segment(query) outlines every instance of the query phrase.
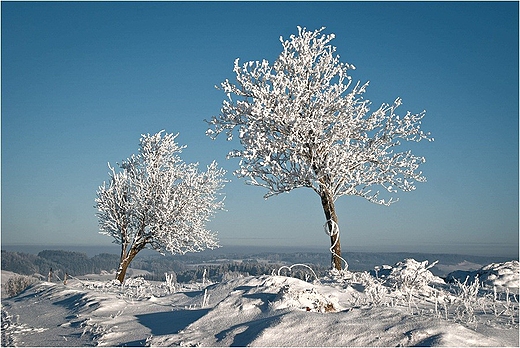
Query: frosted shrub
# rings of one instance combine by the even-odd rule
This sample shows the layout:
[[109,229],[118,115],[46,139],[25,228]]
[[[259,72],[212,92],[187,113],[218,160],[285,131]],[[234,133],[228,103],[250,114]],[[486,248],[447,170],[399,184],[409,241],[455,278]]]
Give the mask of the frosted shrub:
[[517,293],[520,286],[520,270],[519,261],[515,260],[509,262],[501,263],[493,263],[489,265],[482,267],[478,272],[480,275],[481,284],[489,286],[497,286],[503,288],[516,288]]
[[[456,298],[455,317],[458,321],[464,322],[470,324],[476,322],[475,309],[479,303],[479,299],[478,297],[480,285],[479,280],[477,275],[472,283],[468,283],[469,277],[461,284],[457,279],[456,284],[458,289]],[[486,309],[483,307],[484,311]]]
[[154,284],[141,277],[129,278],[121,285],[118,280],[104,281],[106,282],[96,281],[90,282],[86,281],[81,283],[82,287],[85,289],[106,293],[112,293],[116,294],[121,298],[131,300],[140,300],[149,298],[153,296],[156,297],[163,297],[177,291],[180,285],[174,281],[171,284],[171,288],[166,282]]
[[165,285],[169,292],[171,293],[176,292],[177,279],[175,273],[169,273],[171,274],[165,273]]
[[519,308],[518,297],[507,288],[502,292],[497,292],[497,286],[491,290],[483,286],[483,283],[477,274],[471,282],[471,277],[467,277],[465,281],[454,280],[453,290],[455,295],[448,296],[450,317],[459,322],[467,324],[472,324],[476,326],[479,324],[479,318],[483,315],[490,315],[487,324],[491,325],[508,326],[518,327],[518,322]]
[[135,277],[137,278],[132,278],[126,279],[123,285],[125,287],[132,287],[139,288],[143,286],[151,286],[149,285],[151,284],[142,277]]
[[[303,269],[305,273],[304,274],[305,276],[303,280],[310,282],[310,280],[316,281],[319,282],[318,276],[316,274],[313,269],[309,266],[305,264],[294,264],[290,266],[281,266],[278,270],[277,275],[284,275],[289,276],[293,274],[294,273],[295,277],[298,278],[302,279],[302,277],[296,277],[297,273],[295,272],[293,272],[293,268],[301,268]],[[273,273],[274,275],[274,271],[273,269]]]
[[294,308],[310,312],[317,312],[321,313],[332,312],[336,312],[340,307],[336,298],[328,297],[320,293],[313,288],[302,290],[293,288],[291,285],[287,284],[281,287],[275,299],[270,305],[277,309]]
[[361,304],[374,306],[387,305],[388,303],[388,298],[389,290],[380,279],[374,277],[367,272],[358,272],[352,273],[349,284],[355,288],[357,284],[362,285],[363,291],[364,299],[359,298],[358,300],[362,300]]
[[366,288],[366,293],[369,299],[372,304],[377,306],[380,305],[384,305],[388,304],[387,297],[388,289],[383,286],[380,283],[376,282],[370,286]]
[[509,287],[510,291],[514,288],[514,292],[518,293],[520,286],[520,269],[519,262],[516,260],[500,263],[493,263],[483,267],[475,271],[454,271],[447,275],[447,281],[453,283],[457,280],[461,282],[465,281],[468,276],[470,280],[478,276],[481,286],[491,289],[495,287],[504,290]]
[[12,277],[8,279],[7,284],[7,293],[9,297],[15,296],[19,294],[29,287],[29,286],[35,282],[35,279],[31,277],[25,276],[15,276],[17,277]]
[[519,280],[519,265],[517,260],[503,263],[494,263],[483,267],[476,271],[456,271],[449,274],[447,278],[452,284],[447,288],[449,301],[446,300],[450,318],[463,323],[478,325],[478,320],[483,315],[488,317],[487,324],[493,325],[518,327],[519,308],[517,295]]
[[138,277],[134,278],[130,278],[125,281],[122,286],[124,293],[128,296],[132,298],[139,299],[151,296],[153,292],[152,293],[152,288],[151,284],[142,277]]
[[[376,307],[380,306],[407,307],[411,315],[430,316],[439,319],[456,322],[473,327],[481,325],[486,325],[504,328],[519,328],[519,295],[515,292],[519,289],[514,287],[518,278],[517,269],[518,263],[514,261],[501,264],[492,264],[484,267],[464,280],[453,278],[451,283],[446,284],[442,279],[433,275],[430,270],[437,262],[428,265],[428,261],[419,262],[412,259],[408,259],[397,263],[393,267],[389,266],[378,267],[372,272],[329,271],[325,276],[320,279],[322,283],[343,289],[351,295],[351,302],[347,305],[352,306]],[[494,287],[489,286],[496,283]]]
[[384,284],[382,280],[377,278],[366,272],[352,272],[344,270],[340,271],[333,269],[320,279],[322,284],[328,284],[339,286],[344,289],[353,289],[358,291],[351,292],[352,296],[350,306],[388,306],[392,301],[390,295],[391,291]]
[[403,291],[405,292],[414,290],[419,291],[427,289],[430,283],[444,283],[443,280],[433,275],[429,270],[431,268],[437,263],[437,261],[428,266],[428,261],[419,262],[413,259],[406,259],[402,262],[398,262],[392,269],[385,281],[385,283],[397,290]]

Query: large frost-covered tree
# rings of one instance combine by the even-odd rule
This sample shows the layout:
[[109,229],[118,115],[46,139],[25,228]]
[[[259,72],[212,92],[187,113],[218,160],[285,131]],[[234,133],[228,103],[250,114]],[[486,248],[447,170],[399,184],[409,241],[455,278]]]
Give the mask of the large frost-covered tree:
[[425,112],[414,114],[408,112],[403,118],[393,113],[401,103],[400,97],[391,104],[384,104],[374,111],[369,111],[370,101],[362,98],[368,83],[352,84],[349,69],[355,69],[353,65],[341,62],[335,47],[329,44],[335,34],[326,35],[322,33],[323,29],[311,31],[298,27],[298,35],[291,35],[289,40],[280,39],[284,49],[272,65],[266,60],[240,63],[238,58],[234,62],[235,83],[225,80],[220,87],[227,95],[219,115],[210,120],[207,135],[213,138],[225,132],[229,141],[237,134],[243,149],[230,151],[228,157],[240,158],[239,168],[234,175],[250,179],[246,183],[264,187],[268,190],[265,198],[302,187],[312,188],[320,197],[326,219],[325,230],[330,237],[333,268],[342,269],[338,222],[335,207],[336,198],[345,195],[356,195],[378,204],[390,205],[395,199],[382,199],[375,186],[391,193],[415,190],[415,182],[424,182],[425,178],[418,169],[424,158],[413,155],[411,151],[401,149],[401,141],[420,141],[430,137],[419,128]]
[[113,237],[114,243],[121,244],[121,256],[116,278],[123,283],[127,268],[137,253],[146,247],[162,253],[183,254],[187,252],[197,252],[209,248],[219,247],[215,234],[204,227],[216,211],[223,208],[223,199],[219,198],[219,191],[224,185],[224,170],[218,168],[215,162],[211,163],[205,171],[198,171],[198,164],[187,164],[180,159],[179,154],[185,146],[179,146],[175,141],[177,135],[165,133],[162,137],[162,131],[153,135],[141,135],[139,153],[130,157],[119,164],[120,171],[116,172],[114,168],[109,166],[110,181],[99,187],[96,200],[97,215],[99,220],[100,233]]

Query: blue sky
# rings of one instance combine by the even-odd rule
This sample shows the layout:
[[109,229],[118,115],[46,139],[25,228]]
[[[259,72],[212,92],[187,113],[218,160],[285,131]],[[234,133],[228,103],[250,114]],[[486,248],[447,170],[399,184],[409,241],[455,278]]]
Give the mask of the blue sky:
[[96,188],[108,177],[107,162],[114,164],[136,152],[141,133],[179,132],[178,142],[188,145],[182,156],[185,161],[207,165],[215,158],[228,172],[226,212],[219,212],[208,227],[219,232],[222,245],[296,246],[328,249],[328,239],[323,231],[324,217],[318,195],[305,189],[263,200],[264,189],[246,185],[231,175],[237,164],[224,158],[236,144],[220,139],[213,141],[204,135],[207,125],[203,120],[218,114],[225,95],[213,87],[225,79],[233,77],[233,60],[275,60],[281,49],[279,38],[296,33],[298,24],[311,30],[326,26],[325,32],[337,34],[333,42],[343,61],[354,64],[353,79],[371,82],[365,97],[373,102],[373,109],[398,97],[404,99],[399,113],[427,111],[422,127],[435,137],[435,142],[409,145],[413,152],[428,159],[422,169],[429,181],[413,192],[399,194],[400,201],[389,207],[375,205],[358,197],[342,197],[336,202],[344,250],[458,252],[515,256],[518,252],[518,115],[518,2],[464,2],[460,3],[410,2],[261,2],[182,2],[137,3],[133,2],[2,2],[2,116],[2,244],[110,245],[111,239],[98,233],[94,204]]

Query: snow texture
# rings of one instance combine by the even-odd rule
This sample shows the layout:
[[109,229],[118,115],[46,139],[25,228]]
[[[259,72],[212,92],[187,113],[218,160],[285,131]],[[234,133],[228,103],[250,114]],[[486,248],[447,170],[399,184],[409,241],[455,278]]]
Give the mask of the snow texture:
[[484,285],[490,287],[494,287],[514,289],[520,289],[520,267],[518,261],[514,260],[506,263],[493,263],[483,267],[475,271],[455,271],[448,274],[447,279],[450,280],[457,280],[463,282],[467,279],[473,281],[477,279]]
[[[414,346],[518,346],[518,298],[513,288],[493,289],[488,287],[499,283],[505,286],[513,284],[494,279],[487,286],[479,283],[449,284],[430,274],[427,261],[419,262],[409,259],[392,266],[380,267],[377,276],[364,272],[332,271],[325,277],[308,282],[286,276],[272,275],[241,277],[214,284],[179,284],[174,291],[165,283],[145,281],[141,278],[128,279],[122,284],[112,281],[96,280],[96,275],[89,275],[90,280],[73,278],[66,285],[44,282],[34,285],[18,296],[2,300],[2,342],[18,346],[140,346],[144,345],[165,346]],[[488,265],[482,269],[499,270],[503,274],[517,271],[518,262]]]

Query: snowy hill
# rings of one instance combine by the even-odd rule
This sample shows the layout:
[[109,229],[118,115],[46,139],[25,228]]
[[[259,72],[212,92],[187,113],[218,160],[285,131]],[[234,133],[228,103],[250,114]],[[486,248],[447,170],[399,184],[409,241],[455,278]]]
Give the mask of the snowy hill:
[[490,287],[497,286],[495,287],[517,289],[519,286],[518,261],[510,261],[503,263],[493,263],[483,267],[475,271],[455,271],[447,275],[447,280],[456,280],[463,281],[467,278],[473,281],[477,279],[484,284]]
[[[428,263],[408,259],[394,265],[382,267],[377,277],[366,272],[331,272],[325,277],[315,280],[310,270],[309,282],[277,274],[254,277],[241,277],[213,284],[177,284],[169,282],[149,282],[141,278],[130,278],[121,286],[116,281],[102,279],[107,275],[88,275],[89,280],[73,279],[64,284],[38,282],[17,296],[2,301],[2,343],[19,346],[141,346],[145,345],[162,346],[382,346],[518,346],[519,311],[518,294],[518,261],[489,266],[488,270],[498,270],[509,275],[506,284],[498,276],[496,285],[489,276],[484,284],[468,281],[448,284],[430,272]],[[287,268],[279,273],[286,274]]]

